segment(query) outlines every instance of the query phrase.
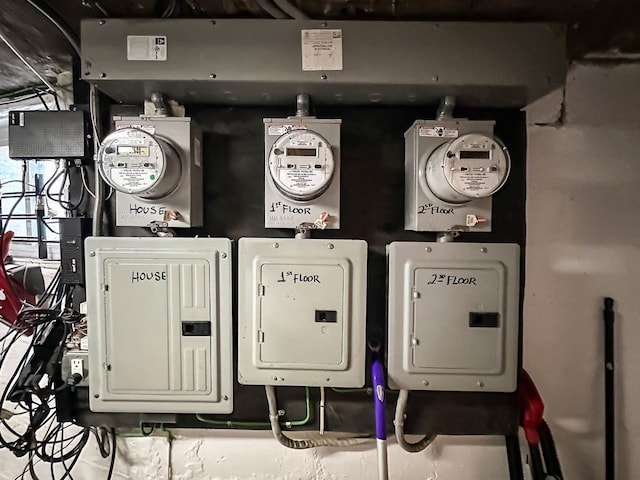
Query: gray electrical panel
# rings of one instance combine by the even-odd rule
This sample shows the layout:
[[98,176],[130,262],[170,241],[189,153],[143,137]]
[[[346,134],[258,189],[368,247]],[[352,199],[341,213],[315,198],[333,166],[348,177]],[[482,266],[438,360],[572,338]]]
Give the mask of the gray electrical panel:
[[359,240],[339,240],[242,238],[239,242],[239,340],[238,379],[241,384],[349,387],[360,387],[364,385],[365,364],[366,286],[367,243]]
[[475,121],[463,119],[442,120],[416,120],[405,134],[405,229],[417,231],[468,231],[491,232],[492,195],[504,185],[509,173],[509,158],[505,148],[493,135],[494,121]]
[[[302,91],[310,95],[318,104],[365,105],[424,105],[437,103],[442,96],[454,93],[467,107],[522,107],[564,85],[567,67],[565,26],[560,24],[490,22],[457,22],[235,19],[84,19],[81,24],[82,78],[96,85],[116,101],[136,103],[158,90],[179,101],[190,104],[207,103],[227,105],[282,105]],[[310,50],[317,55],[317,61],[307,66]]]
[[232,305],[231,242],[227,239],[197,238],[139,238],[89,237],[86,241],[86,249],[90,382],[90,409],[96,412],[183,413],[231,413],[233,409]]
[[116,226],[159,226],[173,228],[189,228],[203,225],[202,138],[200,128],[188,117],[123,117],[115,116],[114,121],[116,130],[105,139],[98,155],[98,163],[106,181],[116,189]]
[[517,386],[519,330],[519,275],[520,247],[514,244],[429,243],[394,242],[387,247],[389,276],[388,361],[389,385],[395,389],[424,390],[513,392]]
[[301,226],[316,228],[338,229],[340,225],[340,135],[341,119],[318,119],[314,117],[289,117],[285,119],[264,118],[265,132],[265,228],[295,228]]

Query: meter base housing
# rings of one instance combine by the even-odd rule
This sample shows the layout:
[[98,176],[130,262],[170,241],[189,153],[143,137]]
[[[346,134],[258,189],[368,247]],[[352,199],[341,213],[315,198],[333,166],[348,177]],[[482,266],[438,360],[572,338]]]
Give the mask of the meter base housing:
[[[115,130],[125,128],[139,128],[168,141],[177,151],[181,160],[182,174],[180,182],[175,190],[167,196],[159,199],[147,199],[116,191],[116,226],[130,226],[147,227],[154,223],[165,224],[170,228],[186,228],[203,226],[202,136],[198,126],[188,117],[128,117],[114,116]],[[177,212],[177,218],[172,218],[171,212]]]
[[[438,232],[457,231],[491,232],[492,197],[472,200],[463,204],[451,204],[440,199],[429,190],[424,173],[426,164],[431,154],[441,145],[459,136],[470,133],[493,135],[494,121],[478,121],[463,119],[452,119],[448,120],[416,120],[405,133],[405,230]],[[484,220],[473,226],[468,225],[467,217],[471,215]]]
[[[296,228],[304,224],[313,224],[325,214],[329,215],[325,229],[340,229],[340,135],[341,119],[320,119],[313,117],[291,117],[283,119],[263,118],[265,129],[265,228]],[[329,187],[319,196],[310,200],[300,201],[289,198],[278,189],[272,179],[269,167],[269,154],[274,143],[284,134],[296,129],[300,129],[312,131],[325,138],[331,147],[335,163],[333,175]]]

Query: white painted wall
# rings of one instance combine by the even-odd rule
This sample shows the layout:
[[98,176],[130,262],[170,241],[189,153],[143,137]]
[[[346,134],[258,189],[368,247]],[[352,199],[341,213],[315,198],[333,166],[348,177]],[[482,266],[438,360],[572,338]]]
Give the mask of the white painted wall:
[[[579,66],[572,69],[567,79],[564,124],[561,128],[550,126],[529,126],[527,226],[527,274],[524,335],[525,341],[524,364],[535,379],[547,404],[547,413],[557,438],[567,477],[582,480],[600,480],[604,478],[604,399],[602,302],[605,295],[616,299],[617,371],[617,440],[619,479],[640,479],[640,458],[632,453],[640,451],[640,414],[637,406],[640,399],[640,350],[635,342],[640,341],[640,294],[637,277],[640,272],[640,188],[640,64],[611,67]],[[548,107],[545,114],[532,110],[529,118],[532,123],[554,110]]]
[[[602,297],[608,295],[616,298],[618,346],[618,412],[619,480],[640,478],[640,460],[631,454],[640,450],[640,415],[635,410],[640,397],[640,383],[636,382],[640,368],[640,351],[633,342],[640,339],[640,323],[633,314],[640,311],[640,297],[635,276],[640,270],[640,222],[636,221],[640,204],[640,176],[638,143],[640,139],[640,65],[612,67],[578,66],[571,70],[566,90],[565,123],[560,127],[534,124],[553,122],[559,111],[560,93],[532,107],[529,116],[527,282],[525,305],[525,365],[539,385],[547,405],[547,417],[555,430],[566,479],[599,480],[603,478],[603,452]],[[376,459],[373,447],[341,452],[326,448],[309,451],[292,451],[282,448],[266,433],[198,431],[176,431],[170,444],[164,437],[120,439],[115,478],[195,480],[302,479],[327,480],[376,478]],[[505,480],[509,477],[501,438],[445,438],[440,438],[428,452],[410,455],[391,445],[390,457],[391,479],[450,480]],[[108,463],[98,457],[96,446],[91,444],[77,468],[76,479],[103,478]],[[0,480],[16,478],[25,463],[2,449],[0,453]]]

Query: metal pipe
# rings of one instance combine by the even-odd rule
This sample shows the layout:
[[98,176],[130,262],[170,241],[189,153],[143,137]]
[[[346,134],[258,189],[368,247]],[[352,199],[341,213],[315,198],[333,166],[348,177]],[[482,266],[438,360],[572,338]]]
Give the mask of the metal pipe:
[[310,112],[310,98],[308,94],[304,93],[299,93],[296,98],[296,117],[305,117],[309,116]]
[[[97,164],[94,167],[94,193],[95,197],[93,201],[92,232],[93,236],[100,236],[102,232],[102,227],[104,199],[104,191],[105,193],[104,183]],[[94,133],[93,137],[94,143],[94,155],[97,155],[100,145],[99,130],[100,132],[98,105],[97,92],[95,84],[91,84],[90,89],[90,115]]]
[[615,314],[613,309],[614,300],[608,297],[604,299],[604,309],[603,313],[605,326],[604,350],[605,372],[605,480],[615,480],[615,404],[614,371],[614,326]]
[[263,10],[271,16],[276,19],[291,19],[288,15],[276,6],[269,0],[256,0],[256,2],[260,7]]
[[437,117],[436,117],[438,121],[447,120],[453,118],[453,112],[456,104],[456,100],[455,96],[448,95],[443,97],[438,108]]
[[279,8],[292,18],[298,20],[307,20],[311,18],[295,5],[288,0],[274,0],[274,2],[278,8]]
[[164,96],[161,92],[157,91],[153,91],[150,96],[150,100],[153,104],[155,109],[155,116],[170,116],[170,112],[166,102]]
[[438,232],[436,238],[438,243],[444,243],[453,242],[456,235],[452,232]]

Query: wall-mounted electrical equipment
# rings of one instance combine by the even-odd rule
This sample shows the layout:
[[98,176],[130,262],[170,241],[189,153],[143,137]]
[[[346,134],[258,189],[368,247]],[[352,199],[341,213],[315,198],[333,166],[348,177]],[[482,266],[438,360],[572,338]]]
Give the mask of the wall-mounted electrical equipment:
[[8,134],[9,157],[15,159],[81,159],[89,156],[91,151],[92,136],[86,112],[79,110],[74,111],[9,111]]
[[389,276],[388,355],[389,384],[393,389],[424,390],[513,392],[516,388],[518,367],[519,296],[519,276],[520,250],[517,244],[494,244],[394,242],[387,247]]
[[265,228],[294,228],[304,225],[313,228],[339,229],[340,225],[340,132],[341,120],[318,119],[308,115],[308,96],[298,95],[298,115],[282,119],[265,118]]
[[104,179],[116,192],[116,226],[160,226],[174,228],[201,226],[203,221],[202,204],[202,141],[200,129],[187,117],[114,117],[115,130],[104,139],[97,156],[97,165]]
[[84,256],[84,239],[91,235],[92,222],[91,218],[79,217],[64,217],[58,219],[59,225],[60,253],[60,272],[61,270],[60,280],[62,284],[75,285],[84,285],[85,281]]
[[189,413],[230,413],[233,408],[231,272],[231,242],[227,239],[199,238],[139,238],[89,237],[84,245],[86,251],[90,381],[90,409],[96,412]]
[[238,379],[241,384],[361,387],[364,383],[365,365],[366,285],[367,243],[359,240],[341,240],[244,238],[239,240],[239,354]]
[[510,159],[507,149],[493,134],[494,121],[477,121],[450,118],[432,121],[417,120],[405,134],[405,229],[417,231],[472,231],[487,232],[491,230],[492,195],[502,188],[508,177],[510,169]]

